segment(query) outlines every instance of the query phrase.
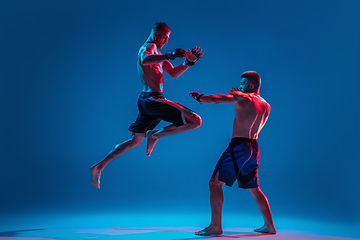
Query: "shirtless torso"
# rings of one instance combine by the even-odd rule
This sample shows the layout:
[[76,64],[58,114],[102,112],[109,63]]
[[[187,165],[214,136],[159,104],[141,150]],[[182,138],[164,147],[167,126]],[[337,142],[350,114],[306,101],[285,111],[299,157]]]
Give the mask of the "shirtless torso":
[[256,93],[251,93],[233,92],[232,94],[241,96],[241,100],[234,103],[235,109],[235,117],[233,125],[233,133],[232,137],[243,137],[251,139],[257,139],[259,134],[266,122],[268,118],[270,111],[270,105],[262,98]]
[[[171,77],[177,78],[188,69],[189,66],[182,64],[176,67],[173,66],[159,50],[166,44],[170,34],[169,32],[163,32],[158,34],[156,40],[149,38],[140,48],[138,55],[137,63],[138,73],[140,78],[143,85],[143,92],[163,92],[164,75],[162,71],[166,71]],[[185,52],[187,58],[192,60],[197,59],[190,50]],[[201,52],[201,48],[194,48],[196,52]]]
[[143,61],[147,56],[154,55],[162,55],[160,51],[159,51],[154,43],[146,43],[140,48],[138,55],[137,65],[139,76],[143,85],[143,92],[163,92],[163,84],[164,80],[163,71],[163,64],[165,61],[150,65],[143,65]]

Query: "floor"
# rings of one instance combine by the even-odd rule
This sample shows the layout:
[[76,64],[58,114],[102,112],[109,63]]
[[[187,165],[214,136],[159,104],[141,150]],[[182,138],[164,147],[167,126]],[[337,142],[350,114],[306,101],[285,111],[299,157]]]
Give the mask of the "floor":
[[[109,214],[69,213],[42,213],[40,214],[15,214],[6,216],[0,219],[0,240],[76,240],[80,239],[139,240],[199,240],[203,239],[210,240],[231,240],[235,239],[248,240],[346,240],[360,239],[360,235],[356,231],[356,226],[345,226],[337,224],[328,224],[310,221],[304,221],[289,219],[277,219],[277,228],[278,232],[276,235],[260,234],[253,232],[252,228],[247,227],[241,228],[231,226],[234,221],[239,225],[254,225],[258,218],[250,216],[242,216],[243,221],[239,221],[239,216],[227,216],[227,220],[223,222],[224,228],[224,234],[221,236],[212,236],[204,237],[194,235],[194,232],[202,229],[202,225],[208,221],[207,216],[191,216],[184,214],[172,215],[174,214],[137,213],[117,214],[113,213]],[[185,225],[186,222],[193,226]]]

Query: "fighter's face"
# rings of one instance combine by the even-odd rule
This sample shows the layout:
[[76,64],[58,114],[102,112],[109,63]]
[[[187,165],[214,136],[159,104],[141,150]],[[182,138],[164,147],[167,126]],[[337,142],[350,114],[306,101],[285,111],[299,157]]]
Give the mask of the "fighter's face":
[[245,93],[249,92],[250,88],[249,90],[249,83],[247,78],[242,78],[240,84],[239,89],[240,91]]
[[159,32],[155,32],[155,39],[154,41],[158,49],[160,49],[166,44],[167,44],[169,36],[170,36],[170,32],[168,31],[157,31]]

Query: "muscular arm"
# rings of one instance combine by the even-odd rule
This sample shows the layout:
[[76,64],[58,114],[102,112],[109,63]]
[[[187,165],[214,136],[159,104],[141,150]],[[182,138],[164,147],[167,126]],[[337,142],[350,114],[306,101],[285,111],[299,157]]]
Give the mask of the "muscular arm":
[[150,55],[146,56],[146,57],[142,59],[142,65],[146,66],[147,65],[151,65],[155,64],[160,63],[166,60],[166,59],[164,55]]
[[163,62],[163,69],[171,76],[175,78],[177,78],[189,68],[189,66],[187,65],[182,64],[174,68],[172,64],[168,61],[167,60]]
[[[231,103],[247,99],[247,98],[244,94],[244,93],[236,91],[229,94],[220,94],[206,95],[202,95],[200,99],[201,102],[209,104],[222,104]],[[195,92],[189,94],[195,99],[199,94]]]

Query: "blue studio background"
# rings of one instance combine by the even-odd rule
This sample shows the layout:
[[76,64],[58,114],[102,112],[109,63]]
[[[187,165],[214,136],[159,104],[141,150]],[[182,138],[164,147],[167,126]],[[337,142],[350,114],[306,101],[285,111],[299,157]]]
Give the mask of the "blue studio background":
[[[281,216],[355,224],[360,214],[359,200],[359,110],[358,101],[360,54],[359,1],[351,1],[208,1],[88,1],[15,1],[1,1],[0,14],[0,54],[1,138],[0,211],[4,214],[49,211],[142,211],[210,213],[208,180],[218,159],[231,139],[233,116],[233,105],[200,105],[187,94],[192,90],[207,94],[228,93],[231,87],[239,85],[240,74],[247,70],[257,70],[262,78],[261,94],[272,106],[270,117],[259,138],[261,152],[259,176],[261,188],[268,197],[275,219]],[[142,88],[136,69],[137,51],[148,37],[152,25],[158,21],[164,21],[173,29],[169,41],[161,52],[166,52],[178,47],[188,49],[199,45],[205,54],[200,61],[176,80],[165,74],[164,94],[167,98],[191,108],[203,118],[202,127],[192,131],[167,137],[158,142],[150,158],[146,157],[146,140],[141,146],[126,153],[106,167],[101,177],[101,189],[96,189],[90,182],[90,166],[98,162],[117,144],[129,138],[131,134],[127,129],[137,116],[137,98]],[[225,187],[224,212],[260,215],[255,202],[247,191],[238,190],[235,184],[233,188]],[[173,65],[181,64],[183,60],[174,60]]]

